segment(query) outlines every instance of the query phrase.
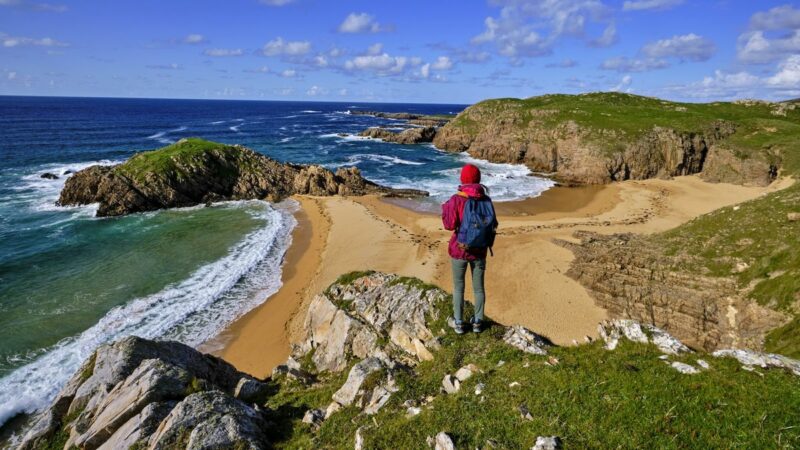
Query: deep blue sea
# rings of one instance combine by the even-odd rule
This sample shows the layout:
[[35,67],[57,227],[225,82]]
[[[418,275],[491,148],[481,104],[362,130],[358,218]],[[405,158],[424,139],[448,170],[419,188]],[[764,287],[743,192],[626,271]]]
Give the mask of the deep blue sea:
[[[103,219],[94,218],[95,207],[60,208],[54,204],[69,173],[91,165],[119,163],[138,151],[158,148],[188,136],[247,146],[280,161],[321,164],[329,168],[358,165],[365,177],[383,185],[424,189],[433,195],[419,207],[431,208],[451,194],[458,183],[458,170],[467,160],[480,166],[495,201],[534,197],[553,185],[550,181],[531,176],[525,167],[472,160],[468,155],[441,152],[431,145],[399,145],[338,134],[355,134],[370,126],[403,127],[403,122],[349,114],[357,110],[456,114],[466,105],[388,104],[18,97],[0,97],[0,425],[18,413],[44,407],[97,345],[128,335],[177,340],[196,346],[215,336],[220,329],[260,303],[279,288],[282,258],[291,240],[296,204],[291,200],[275,205],[257,201],[220,203],[211,207],[185,208]],[[57,181],[40,178],[45,171],[58,175]]]

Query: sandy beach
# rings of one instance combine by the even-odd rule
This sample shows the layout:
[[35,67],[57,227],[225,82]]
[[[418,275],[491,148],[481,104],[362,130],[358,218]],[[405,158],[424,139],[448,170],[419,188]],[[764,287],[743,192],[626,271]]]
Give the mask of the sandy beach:
[[[767,187],[747,187],[735,185],[706,183],[695,175],[667,180],[628,181],[609,185],[577,188],[552,188],[539,197],[522,201],[496,204],[501,227],[494,251],[487,264],[487,314],[502,324],[521,324],[547,337],[559,345],[571,345],[572,341],[596,336],[597,323],[606,317],[605,311],[597,306],[584,288],[565,274],[573,258],[571,251],[554,243],[554,239],[574,240],[574,231],[654,233],[672,228],[700,215],[725,206],[753,199],[767,192],[785,187],[792,182],[784,178]],[[450,262],[446,251],[449,232],[443,230],[438,215],[412,210],[407,202],[373,197],[329,198],[298,197],[301,207],[292,245],[285,258],[282,288],[264,303],[234,323],[203,348],[222,357],[244,371],[262,378],[290,355],[290,343],[297,340],[310,299],[344,272],[369,269],[416,277],[451,290]],[[468,282],[466,298],[472,299]]]

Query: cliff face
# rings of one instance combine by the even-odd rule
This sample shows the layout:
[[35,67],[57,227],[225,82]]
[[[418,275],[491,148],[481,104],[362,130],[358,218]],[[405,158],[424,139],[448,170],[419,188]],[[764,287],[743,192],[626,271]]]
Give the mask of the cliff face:
[[699,173],[710,181],[760,185],[768,184],[775,178],[779,164],[768,150],[756,148],[744,155],[740,148],[729,144],[729,138],[738,133],[753,133],[751,124],[742,124],[740,115],[746,114],[744,105],[736,106],[733,113],[720,107],[720,112],[707,108],[696,112],[678,104],[620,94],[590,94],[585,96],[548,96],[524,100],[508,99],[485,101],[469,107],[437,132],[433,142],[438,148],[455,152],[467,151],[471,156],[496,162],[525,164],[535,171],[548,173],[565,182],[597,184],[623,180],[686,175]]
[[115,216],[164,208],[187,206],[222,200],[263,199],[276,202],[294,194],[303,194],[323,196],[336,195],[361,195],[370,194],[404,196],[428,195],[421,191],[391,189],[377,185],[363,178],[357,168],[341,168],[334,173],[319,166],[305,166],[280,163],[244,147],[220,144],[189,138],[163,149],[142,153],[117,166],[93,166],[76,173],[67,180],[57,203],[63,206],[99,203],[97,216]]
[[686,264],[678,257],[671,257],[643,238],[632,235],[604,236],[582,232],[583,242],[579,244],[560,242],[575,253],[576,258],[567,274],[586,287],[599,305],[607,309],[611,317],[631,319],[663,328],[694,347],[712,351],[722,348],[740,348],[763,349],[765,334],[789,321],[788,316],[757,304],[744,297],[734,278],[712,277],[697,273],[688,273],[678,269]]

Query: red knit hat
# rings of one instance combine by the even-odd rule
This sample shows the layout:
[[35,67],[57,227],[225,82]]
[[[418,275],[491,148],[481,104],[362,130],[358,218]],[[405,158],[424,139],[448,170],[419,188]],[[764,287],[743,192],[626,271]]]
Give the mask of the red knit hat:
[[460,180],[462,184],[473,184],[480,183],[481,177],[480,169],[476,166],[471,164],[466,164],[461,171]]

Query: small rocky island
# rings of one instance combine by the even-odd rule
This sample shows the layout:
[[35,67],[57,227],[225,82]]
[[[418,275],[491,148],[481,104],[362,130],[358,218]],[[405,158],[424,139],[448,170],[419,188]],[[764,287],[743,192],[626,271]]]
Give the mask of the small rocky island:
[[320,166],[281,163],[240,145],[230,145],[190,138],[160,149],[137,154],[124,163],[113,166],[93,166],[77,172],[67,180],[57,203],[60,207],[98,203],[97,216],[116,216],[173,207],[182,207],[227,200],[261,199],[277,202],[295,194],[323,196],[340,195],[362,195],[373,194],[386,196],[409,197],[427,196],[425,191],[387,188],[371,182],[362,177],[357,167],[339,168],[335,173]]

